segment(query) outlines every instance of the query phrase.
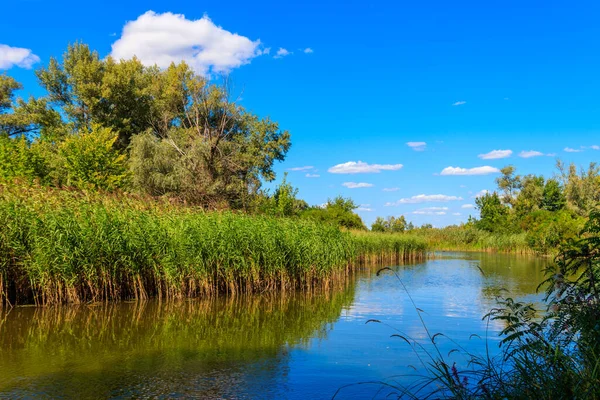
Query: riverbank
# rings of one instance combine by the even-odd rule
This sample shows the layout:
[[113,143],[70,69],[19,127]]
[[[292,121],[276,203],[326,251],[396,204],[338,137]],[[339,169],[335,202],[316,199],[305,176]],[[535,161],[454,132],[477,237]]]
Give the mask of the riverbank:
[[531,247],[526,232],[512,234],[506,233],[494,233],[485,231],[471,227],[457,227],[456,226],[438,229],[434,228],[424,229],[417,229],[410,231],[411,235],[424,241],[430,249],[442,251],[485,252],[492,252],[508,253],[528,255],[544,255]]
[[290,290],[330,284],[342,279],[355,268],[366,263],[389,262],[395,263],[424,258],[428,247],[422,239],[404,235],[367,234],[359,235],[342,231],[334,226],[297,219],[254,216],[231,212],[205,212],[199,209],[129,195],[53,189],[44,187],[1,185],[0,190],[0,223],[4,228],[0,233],[0,295],[3,302],[13,304],[39,304],[75,303],[134,299],[141,300],[153,297],[169,299],[279,290]]

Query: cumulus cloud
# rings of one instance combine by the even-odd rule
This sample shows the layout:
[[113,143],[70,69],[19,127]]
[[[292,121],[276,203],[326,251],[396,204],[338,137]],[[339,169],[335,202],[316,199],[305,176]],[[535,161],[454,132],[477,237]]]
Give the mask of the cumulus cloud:
[[408,142],[405,144],[413,149],[413,150],[418,151],[424,151],[426,147],[426,142]]
[[336,165],[330,168],[329,168],[328,172],[332,173],[343,174],[371,173],[379,173],[384,170],[388,171],[399,170],[404,166],[401,164],[370,164],[359,161],[358,162],[350,161],[345,163]]
[[361,204],[357,209],[358,211],[362,211],[369,212],[374,211],[370,204]]
[[468,209],[475,208],[475,205],[471,204],[464,204],[460,207],[463,209]]
[[32,68],[33,64],[37,63],[41,60],[37,55],[33,54],[32,50],[26,48],[12,47],[4,44],[0,44],[0,70],[6,70],[16,66],[21,68],[30,69]]
[[254,58],[263,54],[260,44],[260,40],[253,40],[235,33],[230,32],[214,24],[207,15],[197,20],[188,19],[182,14],[176,14],[168,12],[162,14],[148,11],[135,20],[127,22],[123,28],[120,38],[112,44],[111,56],[117,59],[128,59],[135,56],[143,63],[147,65],[156,65],[162,68],[166,68],[173,62],[177,63],[184,61],[199,74],[206,75],[212,73],[224,73],[248,63]]
[[298,167],[288,168],[288,171],[304,171],[311,170],[315,167],[311,166],[301,166],[303,167]]
[[457,101],[451,105],[455,106],[458,106],[466,104],[466,101]]
[[575,149],[568,147],[564,148],[564,151],[566,152],[573,153],[579,152],[583,151],[579,149]]
[[399,190],[401,188],[395,187],[391,187],[393,188],[383,188],[382,191],[387,192],[394,192]]
[[275,58],[282,58],[289,55],[293,54],[293,53],[284,48],[279,48],[274,57]]
[[533,157],[542,156],[545,154],[543,153],[538,151],[532,150],[528,150],[530,151],[522,151],[519,153],[519,157],[525,158],[529,158]]
[[421,194],[407,198],[403,198],[395,202],[389,202],[384,205],[387,206],[397,206],[403,204],[411,204],[431,202],[441,202],[456,201],[463,200],[462,197],[444,195],[440,194],[429,195]]
[[415,210],[417,211],[413,211],[412,214],[423,215],[446,215],[446,212],[442,211],[437,212],[420,210]]
[[437,211],[444,210],[444,211],[448,210],[448,207],[426,207],[419,210],[432,211]]
[[600,146],[596,145],[593,145],[589,147],[592,149],[595,150],[600,150]]
[[491,192],[490,191],[485,189],[484,189],[480,191],[473,196],[471,197],[474,198],[478,198],[483,196]]
[[484,154],[479,154],[478,157],[482,159],[500,159],[509,157],[513,154],[512,150],[493,150],[489,152]]
[[311,54],[314,53],[313,49],[311,48],[306,48],[302,51],[307,54]]
[[454,212],[456,213],[452,213],[452,215],[456,216],[460,216],[462,214],[458,212]]
[[350,189],[361,188],[366,188],[375,186],[373,184],[361,182],[362,183],[350,182],[345,182],[341,185],[343,186]]
[[499,169],[494,167],[489,166],[485,166],[472,168],[466,168],[454,167],[450,166],[445,168],[441,171],[440,175],[485,175],[495,173],[500,173]]
[[307,173],[305,176],[305,177],[310,178],[319,178],[320,176],[319,174],[315,174]]

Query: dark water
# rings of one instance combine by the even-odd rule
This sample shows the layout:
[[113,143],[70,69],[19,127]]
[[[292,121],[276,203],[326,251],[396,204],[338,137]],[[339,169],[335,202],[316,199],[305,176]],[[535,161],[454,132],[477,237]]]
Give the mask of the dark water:
[[[93,306],[46,308],[16,308],[0,314],[0,398],[274,398],[305,399],[330,398],[341,386],[365,381],[408,382],[419,360],[414,352],[403,340],[389,337],[398,331],[412,339],[423,340],[426,336],[417,312],[396,277],[389,273],[379,275],[365,270],[343,287],[315,293],[283,294],[173,303],[148,302]],[[534,292],[541,279],[545,260],[506,255],[451,253],[440,253],[439,258],[419,264],[394,268],[419,308],[430,333],[442,332],[454,341],[439,339],[440,349],[446,353],[459,344],[476,354],[485,352],[487,342],[491,351],[497,351],[499,324],[482,321],[482,316],[495,305],[495,297],[503,287],[516,297],[534,301],[542,298]],[[353,385],[341,391],[338,398],[371,398],[378,392],[379,385]],[[464,363],[464,356],[457,352],[449,359]],[[382,323],[365,323],[368,319],[379,319]],[[471,334],[478,334],[483,339],[469,338]]]

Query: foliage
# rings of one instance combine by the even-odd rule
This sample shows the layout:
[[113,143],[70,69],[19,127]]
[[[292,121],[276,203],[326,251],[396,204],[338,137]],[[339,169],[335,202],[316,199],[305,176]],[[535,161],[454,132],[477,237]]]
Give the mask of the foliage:
[[561,183],[564,188],[564,192],[568,207],[579,215],[585,217],[600,203],[600,166],[592,161],[586,171],[582,168],[578,175],[576,166],[571,163],[568,167],[563,163],[558,160],[557,165],[560,176]]
[[476,198],[475,201],[477,208],[480,212],[480,220],[476,222],[476,226],[480,229],[490,232],[505,230],[507,227],[507,217],[509,213],[508,207],[501,203],[500,198],[496,192],[490,193],[486,193],[483,195]]
[[[43,150],[49,183],[59,186],[65,184],[114,190],[120,188],[154,196],[166,196],[186,203],[215,209],[228,208],[248,210],[258,195],[263,181],[272,181],[275,177],[273,163],[283,160],[290,146],[290,133],[280,130],[277,123],[248,112],[231,100],[226,80],[220,85],[211,83],[205,78],[197,75],[183,62],[163,70],[156,67],[146,67],[137,59],[115,61],[110,57],[103,59],[85,44],[77,43],[69,46],[61,59],[51,58],[49,64],[36,72],[40,85],[47,91],[47,96],[25,100],[14,98],[21,85],[11,77],[0,75],[0,135],[17,139],[25,134],[31,149],[34,145]],[[11,171],[3,174],[30,179],[32,174],[22,161],[20,165],[5,167]],[[123,161],[127,164],[131,179],[126,179],[122,170]],[[108,140],[107,132],[116,138]],[[109,140],[113,150],[106,148]],[[19,149],[26,153],[21,143]]]
[[392,216],[390,216],[385,219],[381,217],[377,217],[376,221],[371,225],[371,231],[376,232],[401,233],[408,229],[408,225],[404,216],[402,215],[397,218]]
[[37,179],[44,180],[47,173],[47,167],[39,145],[32,147],[24,135],[14,139],[0,133],[0,180],[9,181],[18,178],[30,181]]
[[107,190],[113,190],[124,186],[127,181],[127,172],[125,160],[125,156],[114,149],[113,145],[118,137],[108,128],[104,128],[98,125],[92,125],[91,129],[84,128],[81,133],[67,137],[59,146],[59,155],[63,163],[62,167],[66,176],[66,185],[82,188],[87,188]]
[[248,215],[234,212],[206,213],[198,209],[121,194],[110,195],[93,191],[61,190],[32,186],[9,184],[0,186],[0,276],[0,298],[12,302],[35,302],[39,304],[129,299],[142,299],[152,296],[175,298],[213,295],[220,292],[233,293],[310,287],[343,279],[352,266],[385,258],[398,261],[424,256],[426,246],[422,240],[392,235],[359,237],[332,224],[315,223],[309,220]]
[[496,179],[497,186],[503,193],[502,201],[507,204],[514,206],[516,194],[521,187],[521,178],[519,175],[515,175],[516,168],[510,165],[505,167],[500,170],[502,176]]
[[550,253],[557,249],[561,243],[576,236],[581,229],[585,220],[574,213],[570,211],[565,210],[554,212],[543,210],[539,210],[527,216],[522,222],[527,231],[527,242],[530,247],[537,252],[544,254]]
[[345,198],[341,196],[337,196],[335,199],[328,199],[327,203],[321,207],[311,207],[302,212],[299,216],[303,219],[307,219],[324,223],[331,224],[348,229],[367,230],[361,218],[352,211],[359,207],[349,198]]

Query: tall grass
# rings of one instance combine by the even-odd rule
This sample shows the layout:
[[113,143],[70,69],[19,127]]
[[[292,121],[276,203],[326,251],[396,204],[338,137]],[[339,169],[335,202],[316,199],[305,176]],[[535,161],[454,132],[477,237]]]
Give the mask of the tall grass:
[[0,186],[0,279],[0,297],[7,302],[46,304],[127,299],[145,299],[151,297],[177,298],[273,290],[307,289],[319,284],[329,285],[342,278],[362,262],[387,255],[388,259],[396,261],[425,256],[425,243],[414,239],[369,237],[340,231],[337,227],[307,221],[246,215],[232,212],[206,213],[201,210],[131,196],[62,190],[12,184]]
[[493,233],[471,227],[448,227],[440,229],[414,229],[411,234],[425,241],[428,247],[435,250],[464,251],[501,252],[523,254],[536,254],[536,251],[529,246],[527,239],[527,233]]

